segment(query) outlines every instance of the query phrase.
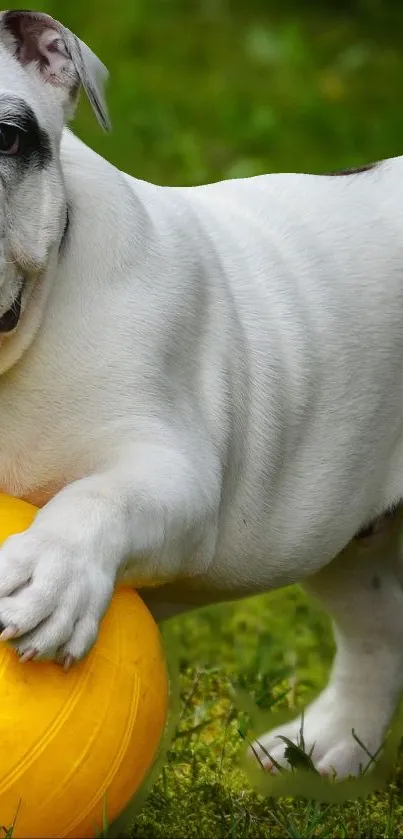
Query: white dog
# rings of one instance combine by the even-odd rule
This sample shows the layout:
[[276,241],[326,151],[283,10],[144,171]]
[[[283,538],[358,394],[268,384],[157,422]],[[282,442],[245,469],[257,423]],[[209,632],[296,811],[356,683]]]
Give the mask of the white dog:
[[[0,485],[3,491],[44,505],[30,529],[7,540],[0,552],[0,618],[3,634],[24,658],[53,656],[68,665],[91,647],[117,580],[160,585],[143,593],[158,618],[198,605],[241,597],[303,580],[335,618],[338,650],[330,684],[305,715],[305,741],[319,770],[356,773],[367,758],[351,734],[352,727],[372,754],[378,749],[397,703],[403,680],[403,595],[399,513],[393,513],[403,494],[403,158],[387,161],[361,173],[337,177],[290,174],[231,181],[194,188],[162,188],[132,178],[107,163],[64,128],[82,84],[102,124],[108,124],[102,89],[106,71],[89,49],[59,23],[44,14],[12,11],[0,16]],[[260,740],[277,761],[284,762],[284,745],[273,731]],[[384,525],[362,540],[354,537],[380,517]],[[295,739],[300,720],[282,731]]]

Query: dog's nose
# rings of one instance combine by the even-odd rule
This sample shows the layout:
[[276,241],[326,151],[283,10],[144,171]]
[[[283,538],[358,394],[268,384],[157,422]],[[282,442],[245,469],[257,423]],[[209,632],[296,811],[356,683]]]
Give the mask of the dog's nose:
[[0,333],[8,333],[14,330],[18,324],[20,318],[21,312],[21,303],[22,299],[23,287],[21,289],[17,297],[8,311],[5,312],[0,318]]

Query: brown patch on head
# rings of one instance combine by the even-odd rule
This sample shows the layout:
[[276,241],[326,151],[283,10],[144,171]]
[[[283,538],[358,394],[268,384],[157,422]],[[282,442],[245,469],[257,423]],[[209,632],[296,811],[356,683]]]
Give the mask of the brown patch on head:
[[348,168],[337,171],[331,172],[326,173],[326,176],[346,176],[360,174],[365,172],[374,170],[378,165],[377,161],[372,163],[365,164],[359,167],[353,168]]

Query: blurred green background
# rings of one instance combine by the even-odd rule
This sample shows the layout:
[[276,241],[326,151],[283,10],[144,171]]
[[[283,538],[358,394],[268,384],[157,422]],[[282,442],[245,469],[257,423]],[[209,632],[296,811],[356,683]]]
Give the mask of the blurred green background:
[[[32,6],[56,16],[91,46],[110,69],[109,99],[113,133],[104,136],[84,101],[74,128],[80,136],[113,163],[140,178],[167,185],[191,185],[224,178],[278,171],[324,172],[400,154],[403,150],[403,0],[167,0],[56,0]],[[403,836],[402,771],[399,761],[385,790],[363,801],[327,806],[299,800],[275,800],[257,795],[237,765],[244,741],[249,735],[250,715],[235,698],[239,688],[262,711],[274,708],[297,708],[324,683],[333,651],[329,622],[316,605],[310,603],[297,586],[275,594],[207,610],[175,620],[170,628],[179,646],[179,718],[166,762],[140,814],[125,828],[133,837],[157,839],[195,837],[268,837]]]
[[102,137],[85,108],[76,126],[80,134],[106,157],[136,176],[165,184],[194,184],[221,178],[272,171],[321,171],[399,154],[402,148],[403,13],[401,0],[258,0],[86,0],[52,0],[34,5],[62,20],[97,52],[111,70],[109,98],[114,131],[111,137]]

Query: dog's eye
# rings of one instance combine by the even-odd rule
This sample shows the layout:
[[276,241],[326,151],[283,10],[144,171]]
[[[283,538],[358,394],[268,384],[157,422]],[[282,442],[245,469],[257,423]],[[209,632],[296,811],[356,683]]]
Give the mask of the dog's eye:
[[17,127],[3,123],[0,123],[0,154],[2,154],[10,156],[18,154],[20,146],[20,131]]

